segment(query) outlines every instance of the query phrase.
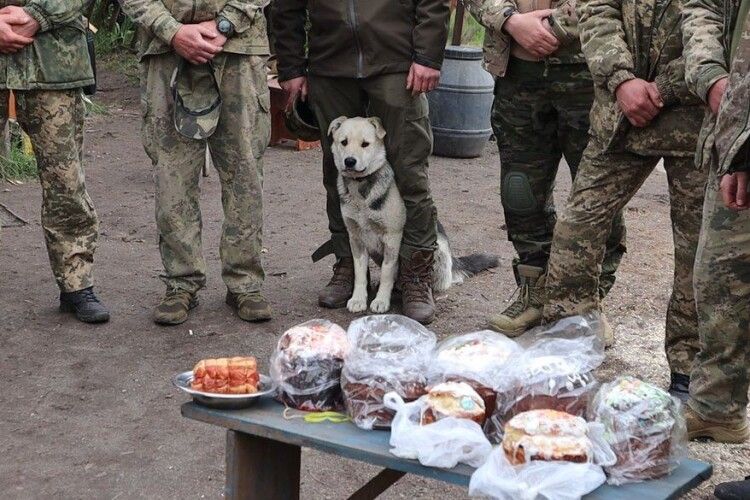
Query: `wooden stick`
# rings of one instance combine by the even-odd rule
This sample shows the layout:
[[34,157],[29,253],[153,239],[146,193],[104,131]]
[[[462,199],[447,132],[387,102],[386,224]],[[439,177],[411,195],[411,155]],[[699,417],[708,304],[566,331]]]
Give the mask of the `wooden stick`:
[[452,45],[457,46],[461,45],[463,29],[465,8],[463,0],[459,0],[456,6],[454,26],[452,42]]

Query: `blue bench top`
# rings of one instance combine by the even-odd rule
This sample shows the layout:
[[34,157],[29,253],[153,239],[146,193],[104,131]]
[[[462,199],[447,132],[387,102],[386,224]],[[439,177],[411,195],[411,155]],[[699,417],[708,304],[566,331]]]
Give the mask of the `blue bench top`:
[[[417,461],[397,458],[389,452],[389,431],[364,431],[349,423],[307,423],[302,418],[284,419],[282,405],[271,399],[262,399],[253,407],[242,410],[218,410],[204,407],[192,402],[183,404],[181,411],[184,417],[252,435],[302,447],[306,447],[387,468],[467,487],[474,469],[464,464],[451,469],[441,469],[423,466]],[[585,497],[590,500],[598,499],[615,500],[661,500],[677,498],[710,477],[713,469],[710,464],[694,460],[684,460],[678,469],[665,478],[620,486],[604,485]]]

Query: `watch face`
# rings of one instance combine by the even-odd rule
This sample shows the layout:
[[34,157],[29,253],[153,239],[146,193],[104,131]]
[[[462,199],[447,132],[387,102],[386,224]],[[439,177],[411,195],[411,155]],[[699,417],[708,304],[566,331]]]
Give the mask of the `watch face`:
[[230,32],[231,28],[231,23],[227,20],[221,20],[218,25],[218,30],[223,34]]

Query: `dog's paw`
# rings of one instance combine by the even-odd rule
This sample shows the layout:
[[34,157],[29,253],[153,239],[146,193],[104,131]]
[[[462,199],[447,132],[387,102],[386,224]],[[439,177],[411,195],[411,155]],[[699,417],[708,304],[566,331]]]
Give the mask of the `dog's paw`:
[[347,303],[347,308],[350,312],[354,313],[358,313],[366,311],[367,307],[367,299],[362,299],[355,297],[351,297]]
[[388,299],[375,298],[370,305],[371,311],[375,313],[385,313],[389,311],[390,307],[390,300]]

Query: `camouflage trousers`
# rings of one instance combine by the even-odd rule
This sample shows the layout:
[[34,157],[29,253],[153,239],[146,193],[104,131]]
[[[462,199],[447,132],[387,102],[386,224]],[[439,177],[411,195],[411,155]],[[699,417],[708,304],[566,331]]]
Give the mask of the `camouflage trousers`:
[[435,249],[437,238],[437,214],[431,193],[428,174],[429,158],[432,148],[432,134],[428,115],[429,109],[425,94],[415,97],[405,88],[407,75],[403,73],[393,73],[361,79],[349,78],[333,78],[311,75],[309,79],[310,87],[310,101],[322,133],[321,141],[323,152],[323,181],[327,195],[327,212],[331,237],[313,256],[315,260],[333,252],[338,257],[351,255],[348,235],[343,220],[337,188],[338,171],[335,165],[327,132],[330,122],[339,117],[376,116],[381,119],[387,132],[385,140],[388,159],[394,170],[395,180],[406,207],[407,215],[400,255],[409,258],[414,250]]
[[162,278],[168,287],[183,289],[194,293],[206,284],[206,271],[201,242],[202,223],[199,201],[200,193],[199,182],[208,147],[221,184],[224,217],[220,246],[223,280],[230,291],[240,293],[259,290],[265,277],[261,262],[263,217],[262,208],[262,157],[270,138],[270,98],[266,80],[265,57],[221,54],[215,58],[214,65],[223,101],[220,119],[215,133],[207,140],[188,139],[177,132],[173,122],[173,99],[170,89],[170,80],[179,58],[172,53],[146,57],[141,64],[141,96],[143,116],[143,143],[154,167],[156,215],[160,252],[165,272]]
[[[98,238],[99,222],[91,200],[86,190],[83,163],[83,134],[85,109],[80,88],[68,90],[49,90],[15,91],[18,123],[29,136],[34,149],[43,196],[41,222],[53,274],[61,291],[66,292],[78,291],[93,286],[92,266]],[[9,91],[0,91],[0,117],[7,120]]]
[[[492,125],[497,141],[501,163],[501,200],[504,212],[508,236],[518,255],[513,265],[523,264],[546,268],[556,221],[554,187],[560,161],[563,156],[574,179],[589,136],[589,114],[594,95],[593,81],[585,64],[562,64],[548,65],[511,58],[506,76],[497,79],[492,114]],[[615,282],[615,273],[625,251],[626,231],[621,211],[613,220],[599,283],[603,298]]]
[[745,419],[750,382],[750,211],[735,212],[725,207],[719,191],[719,182],[716,174],[712,172],[707,191],[703,212],[703,227],[699,243],[695,269],[694,283],[699,322],[700,347],[691,377],[689,405],[700,415],[710,420],[727,421]]
[[[600,298],[597,289],[606,238],[613,218],[632,198],[659,162],[660,157],[648,157],[626,152],[599,152],[603,149],[593,138],[585,152],[566,207],[556,226],[546,281],[547,304],[543,313],[547,321],[600,309]],[[697,316],[692,285],[695,256],[701,224],[701,212],[707,173],[696,169],[692,157],[666,157],[664,162],[669,184],[670,212],[675,252],[674,281],[666,317],[666,354],[672,373],[687,374],[691,372],[693,360],[698,350],[698,333]]]

